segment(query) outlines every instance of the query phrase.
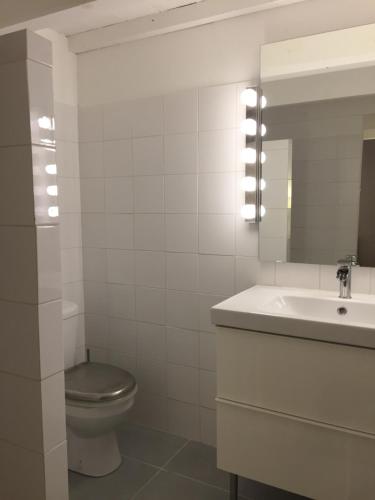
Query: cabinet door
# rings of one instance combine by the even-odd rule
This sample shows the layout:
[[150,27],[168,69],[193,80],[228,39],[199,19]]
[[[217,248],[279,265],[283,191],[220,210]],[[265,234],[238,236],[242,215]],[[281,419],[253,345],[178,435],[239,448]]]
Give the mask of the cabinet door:
[[352,347],[291,337],[224,328],[217,328],[217,355],[218,397],[334,425],[364,432],[375,433],[375,350]]

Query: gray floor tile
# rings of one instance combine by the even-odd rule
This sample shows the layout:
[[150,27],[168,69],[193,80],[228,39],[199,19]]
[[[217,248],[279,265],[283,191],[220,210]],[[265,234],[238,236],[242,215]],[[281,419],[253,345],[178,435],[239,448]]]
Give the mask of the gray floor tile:
[[239,492],[241,496],[249,500],[310,500],[304,497],[276,488],[260,483],[246,479],[240,478],[239,483]]
[[169,472],[162,472],[148,483],[146,487],[141,492],[136,495],[135,500],[228,500],[228,495],[225,491],[217,489],[217,488],[188,479]]
[[159,466],[163,465],[186,443],[185,439],[158,431],[128,424],[119,430],[118,435],[120,450],[123,455],[141,460],[147,463]]
[[111,474],[101,478],[93,478],[70,472],[69,475],[69,482],[70,500],[130,500],[140,489],[158,470],[153,467],[130,459],[124,458],[121,467]]
[[216,468],[216,449],[212,447],[196,442],[189,442],[168,465],[167,470],[178,473],[188,477],[193,478],[224,489],[229,489],[229,478],[228,474]]

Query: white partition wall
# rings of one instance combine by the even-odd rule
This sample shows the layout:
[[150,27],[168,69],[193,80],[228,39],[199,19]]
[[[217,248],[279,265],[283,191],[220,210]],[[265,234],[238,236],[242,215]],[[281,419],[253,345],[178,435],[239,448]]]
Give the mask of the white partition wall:
[[0,395],[1,399],[0,426],[0,499],[64,500],[68,498],[67,479],[61,306],[61,291],[58,210],[56,191],[56,173],[51,56],[50,43],[37,35],[23,31],[0,37],[0,321]]

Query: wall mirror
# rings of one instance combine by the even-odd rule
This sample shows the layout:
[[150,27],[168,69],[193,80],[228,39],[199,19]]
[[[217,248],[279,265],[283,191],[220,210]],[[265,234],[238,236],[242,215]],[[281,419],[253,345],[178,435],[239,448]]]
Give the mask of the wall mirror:
[[268,157],[262,169],[266,188],[262,194],[266,214],[259,226],[259,254],[262,261],[281,261],[301,263],[334,264],[347,255],[358,255],[359,265],[375,267],[375,43],[375,25],[370,25],[266,45],[262,47],[261,62],[262,89],[268,103],[263,115],[263,120],[267,127],[267,135],[264,139],[263,150]]

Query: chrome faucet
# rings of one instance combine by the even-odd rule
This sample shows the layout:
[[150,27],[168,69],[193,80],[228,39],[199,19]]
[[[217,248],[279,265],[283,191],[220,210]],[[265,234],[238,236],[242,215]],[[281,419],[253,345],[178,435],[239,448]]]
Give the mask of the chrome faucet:
[[353,267],[358,265],[358,261],[356,255],[349,255],[344,259],[340,259],[337,263],[338,267],[336,276],[339,281],[340,289],[339,298],[346,299],[351,299],[351,289],[352,267]]

